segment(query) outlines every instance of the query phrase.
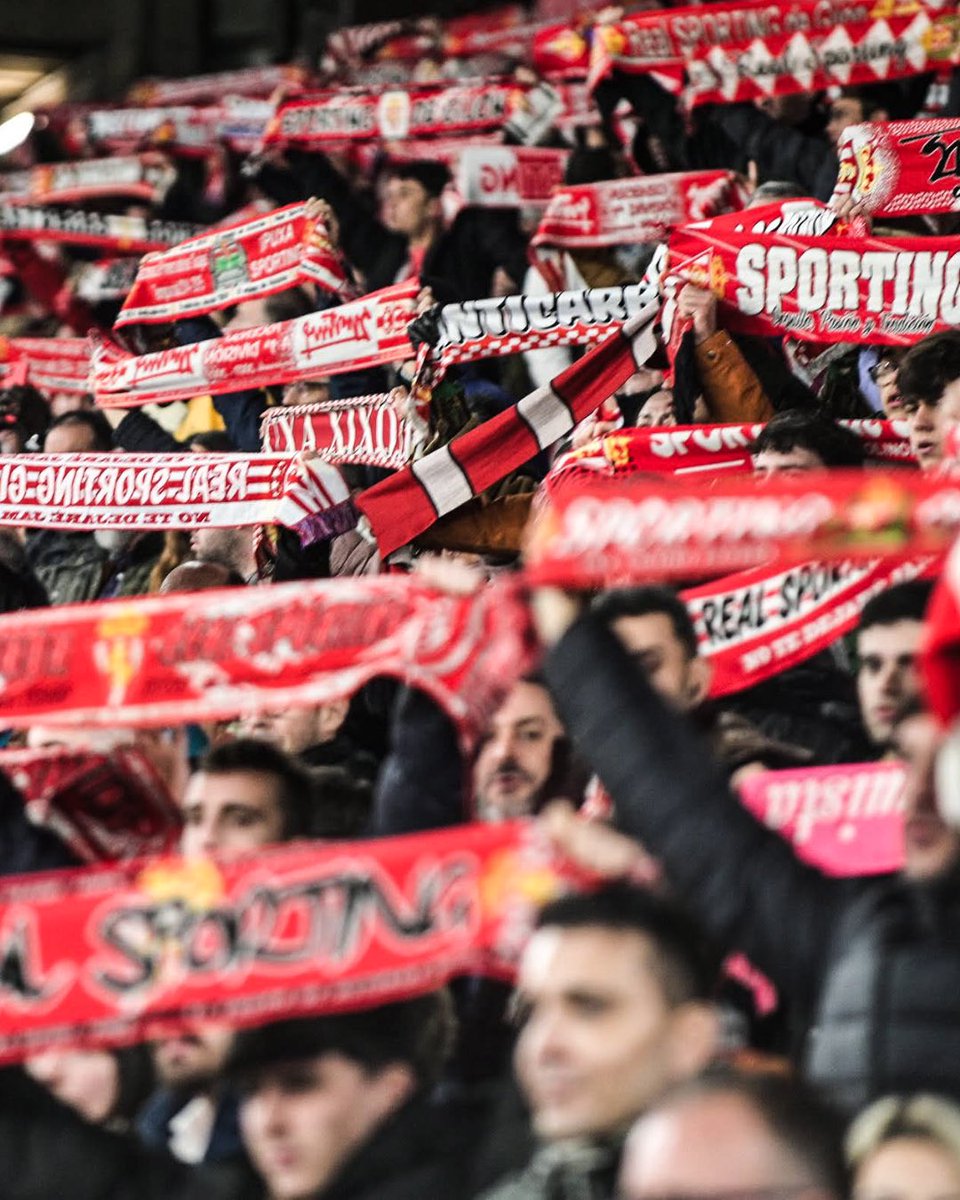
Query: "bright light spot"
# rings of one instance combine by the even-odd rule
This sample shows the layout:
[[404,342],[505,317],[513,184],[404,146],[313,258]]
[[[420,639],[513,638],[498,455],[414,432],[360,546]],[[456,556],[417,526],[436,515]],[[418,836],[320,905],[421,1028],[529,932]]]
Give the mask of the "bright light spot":
[[0,125],[0,156],[4,155],[15,149],[25,141],[30,134],[35,124],[35,115],[30,112],[23,112],[12,117]]

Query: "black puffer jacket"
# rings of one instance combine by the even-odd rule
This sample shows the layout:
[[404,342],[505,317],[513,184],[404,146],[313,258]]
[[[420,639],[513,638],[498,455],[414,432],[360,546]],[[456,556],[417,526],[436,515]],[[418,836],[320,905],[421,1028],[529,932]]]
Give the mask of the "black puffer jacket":
[[674,887],[725,947],[742,949],[800,1011],[809,1030],[804,1053],[805,1071],[843,1110],[852,1111],[875,1097],[889,1092],[936,1091],[960,1098],[960,868],[936,882],[922,884],[892,876],[863,881],[830,879],[798,861],[788,844],[753,818],[731,795],[715,764],[685,719],[667,708],[604,625],[589,615],[575,624],[549,655],[545,670],[562,721],[613,797],[621,826],[660,858]]

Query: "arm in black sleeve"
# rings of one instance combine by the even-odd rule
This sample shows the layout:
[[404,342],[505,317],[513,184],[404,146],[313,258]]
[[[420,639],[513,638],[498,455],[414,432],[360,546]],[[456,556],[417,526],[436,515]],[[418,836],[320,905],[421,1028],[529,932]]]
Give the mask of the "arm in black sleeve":
[[375,793],[372,835],[388,836],[446,827],[463,822],[465,818],[464,787],[464,769],[460,755],[455,725],[437,704],[422,691],[405,688],[397,699],[392,723],[390,751],[378,778]]
[[109,1132],[87,1123],[17,1069],[0,1070],[0,1176],[4,1200],[114,1200],[240,1200],[251,1195],[249,1180],[238,1167],[198,1168],[183,1165],[167,1154],[149,1151],[134,1139]]
[[707,930],[725,946],[745,952],[794,1002],[809,1003],[817,993],[841,899],[847,895],[847,886],[799,863],[788,843],[751,816],[732,795],[709,750],[684,716],[668,708],[624,651],[618,640],[600,620],[587,615],[573,625],[548,656],[544,670],[560,717],[585,760],[595,769],[615,803],[619,827],[642,842],[663,864],[670,883],[698,915]]
[[745,173],[751,160],[757,164],[760,181],[775,179],[793,180],[812,196],[825,201],[830,198],[836,179],[838,164],[835,150],[825,139],[804,134],[777,121],[750,104],[713,105],[700,114],[696,130],[689,141],[691,165],[700,168],[727,167]]

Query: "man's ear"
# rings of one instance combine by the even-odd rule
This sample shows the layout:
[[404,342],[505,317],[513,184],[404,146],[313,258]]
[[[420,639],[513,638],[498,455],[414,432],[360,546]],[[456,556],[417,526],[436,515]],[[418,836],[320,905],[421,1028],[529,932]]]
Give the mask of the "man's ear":
[[402,1106],[412,1095],[416,1089],[416,1078],[410,1064],[395,1062],[385,1066],[376,1074],[371,1095],[365,1103],[376,1116],[378,1121],[382,1121]]
[[709,693],[712,676],[712,667],[708,659],[699,654],[690,664],[687,683],[687,696],[690,707],[697,707],[706,699]]
[[350,702],[349,698],[342,698],[318,706],[317,717],[317,730],[321,740],[330,740],[338,733],[346,717]]
[[689,1001],[679,1006],[673,1015],[670,1037],[670,1049],[676,1078],[687,1078],[697,1075],[708,1066],[715,1056],[720,1042],[720,1025],[716,1010],[712,1004],[704,1001]]

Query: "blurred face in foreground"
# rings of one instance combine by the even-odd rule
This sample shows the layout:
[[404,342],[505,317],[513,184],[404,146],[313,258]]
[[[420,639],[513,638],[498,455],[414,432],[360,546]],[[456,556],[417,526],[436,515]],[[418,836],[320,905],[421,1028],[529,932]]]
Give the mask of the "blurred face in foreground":
[[870,626],[857,636],[857,692],[863,723],[872,742],[880,748],[888,745],[895,726],[903,712],[919,698],[920,680],[916,662],[923,630],[923,622],[914,620],[901,620],[887,624]]
[[901,720],[893,732],[892,747],[907,763],[908,771],[903,794],[904,816],[904,875],[915,880],[933,879],[943,874],[955,864],[958,856],[958,835],[944,820],[938,809],[934,778],[936,755],[943,739],[933,717],[927,714],[916,714]]
[[254,1166],[266,1184],[269,1200],[307,1200],[322,1193],[345,1164],[413,1090],[413,1076],[407,1067],[397,1064],[372,1072],[339,1053],[331,1052],[316,1057],[268,1066],[256,1072],[244,1090],[240,1110],[242,1140]]
[[515,1013],[520,1029],[515,1051],[516,1076],[531,1107],[536,1135],[550,1141],[572,1137],[612,1135],[623,1131],[670,1084],[705,1067],[714,1049],[715,1025],[709,1006],[695,1002],[672,1005],[665,993],[653,943],[641,932],[594,926],[568,928],[548,926],[534,933],[523,954],[515,999]]

